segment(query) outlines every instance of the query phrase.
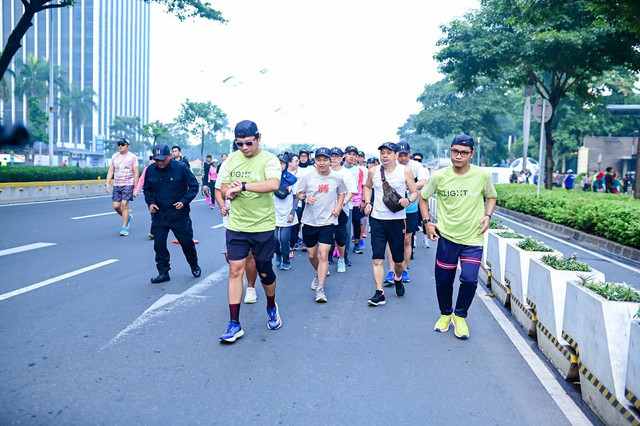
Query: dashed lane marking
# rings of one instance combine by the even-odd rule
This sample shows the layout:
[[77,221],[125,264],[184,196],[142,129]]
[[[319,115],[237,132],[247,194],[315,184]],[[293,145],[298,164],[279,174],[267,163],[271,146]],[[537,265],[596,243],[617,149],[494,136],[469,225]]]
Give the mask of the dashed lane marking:
[[71,218],[71,220],[77,220],[89,218],[100,217],[102,216],[113,215],[117,213],[114,211],[112,212],[102,213],[90,215],[74,217]]
[[23,252],[37,249],[52,246],[57,244],[55,243],[38,242],[36,243],[20,246],[8,249],[0,250],[0,257],[3,256]]

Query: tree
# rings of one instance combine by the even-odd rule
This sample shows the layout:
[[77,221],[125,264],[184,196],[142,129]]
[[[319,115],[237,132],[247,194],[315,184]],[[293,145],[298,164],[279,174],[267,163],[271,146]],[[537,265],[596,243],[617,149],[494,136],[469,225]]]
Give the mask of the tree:
[[188,99],[181,105],[181,110],[176,122],[183,130],[192,135],[201,137],[201,158],[204,157],[204,153],[205,135],[215,133],[223,128],[226,115],[220,108],[210,102],[193,102]]
[[70,115],[71,125],[73,129],[73,142],[77,148],[78,138],[81,133],[81,129],[87,121],[91,119],[93,111],[97,110],[97,105],[94,99],[96,95],[92,88],[88,87],[81,90],[75,83],[72,83],[62,91],[59,99],[60,113],[62,117]]
[[170,134],[170,129],[163,123],[157,120],[154,122],[143,125],[141,134],[144,138],[151,139],[153,144],[161,143]]
[[[53,0],[21,0],[24,10],[21,17],[8,38],[5,46],[0,57],[0,81],[4,76],[12,59],[21,47],[21,41],[28,30],[33,24],[33,19],[36,14],[45,10],[72,6],[76,3],[75,0],[58,0],[57,3]],[[222,22],[226,22],[219,11],[212,9],[209,4],[200,0],[144,0],[147,2],[153,1],[165,6],[168,12],[174,14],[181,20],[198,17],[214,21]]]
[[[463,91],[477,86],[478,80],[483,77],[503,81],[510,86],[519,88],[530,84],[540,96],[549,100],[555,114],[561,101],[572,93],[585,98],[592,96],[588,91],[588,81],[617,66],[622,66],[633,71],[640,71],[640,51],[634,48],[640,43],[640,34],[599,19],[586,7],[584,2],[567,2],[563,0],[545,0],[546,7],[541,7],[540,2],[525,2],[517,0],[483,0],[480,9],[467,15],[464,20],[456,20],[442,28],[445,35],[437,44],[444,48],[434,57],[440,62],[440,69]],[[545,173],[550,176],[554,166],[553,155],[554,140],[552,130],[554,115],[545,125],[546,148]],[[546,188],[551,189],[551,179],[547,179]]]
[[110,133],[110,139],[106,141],[105,147],[108,151],[117,152],[117,141],[125,137],[130,143],[130,150],[139,153],[143,151],[149,145],[139,140],[139,136],[141,136],[142,129],[140,117],[115,116],[109,127]]
[[401,140],[407,141],[410,145],[412,152],[419,152],[423,154],[424,158],[439,158],[438,151],[438,144],[433,136],[426,132],[418,133],[416,127],[417,114],[411,114],[403,126],[399,127],[397,134]]

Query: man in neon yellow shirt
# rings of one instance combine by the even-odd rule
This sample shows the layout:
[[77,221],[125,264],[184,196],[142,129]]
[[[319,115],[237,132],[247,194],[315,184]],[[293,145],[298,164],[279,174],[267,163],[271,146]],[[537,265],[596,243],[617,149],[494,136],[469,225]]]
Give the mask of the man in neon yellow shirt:
[[220,338],[220,343],[232,343],[244,335],[239,320],[239,312],[243,289],[242,277],[249,251],[253,253],[257,270],[267,298],[268,328],[273,330],[281,328],[282,323],[275,299],[276,277],[272,267],[272,260],[274,252],[275,211],[272,193],[280,187],[281,168],[279,161],[275,155],[261,149],[259,145],[261,136],[255,123],[246,119],[235,126],[235,143],[239,149],[227,158],[225,168],[221,168],[219,179],[222,183],[221,189],[222,197],[231,200],[232,211],[226,233],[227,254],[229,262],[228,296],[229,300],[230,320],[227,330]]
[[[482,257],[484,234],[488,228],[490,219],[496,204],[496,193],[490,174],[481,168],[470,164],[474,154],[474,139],[467,135],[458,135],[453,139],[450,150],[452,165],[439,170],[433,174],[421,191],[420,206],[425,233],[432,241],[438,240],[435,270],[436,289],[441,316],[433,328],[438,332],[446,332],[453,321],[456,338],[465,339],[469,338],[469,331],[466,321],[467,313],[474,297],[478,279],[478,272]],[[452,305],[453,287],[458,260],[461,268],[460,285],[455,310]],[[437,193],[437,221],[430,214],[427,199]]]

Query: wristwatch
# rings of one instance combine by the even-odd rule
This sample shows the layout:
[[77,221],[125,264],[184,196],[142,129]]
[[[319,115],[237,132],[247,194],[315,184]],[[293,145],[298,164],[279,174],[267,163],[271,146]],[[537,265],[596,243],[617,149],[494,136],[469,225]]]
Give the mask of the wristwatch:
[[246,191],[246,183],[248,182],[242,182],[242,191]]
[[430,217],[427,219],[422,220],[423,225],[424,224],[428,223],[432,223],[436,224],[437,222],[436,218]]

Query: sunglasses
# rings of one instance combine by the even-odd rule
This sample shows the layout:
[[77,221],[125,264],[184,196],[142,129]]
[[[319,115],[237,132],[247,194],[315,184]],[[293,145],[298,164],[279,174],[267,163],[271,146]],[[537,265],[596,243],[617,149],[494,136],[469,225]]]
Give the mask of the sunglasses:
[[236,139],[235,144],[239,147],[241,147],[245,145],[249,147],[253,145],[255,141],[255,139],[251,141],[244,141],[246,142],[238,141]]
[[120,142],[116,144],[119,146],[123,146],[128,145],[126,143],[122,143]]
[[413,160],[418,162],[422,163],[423,159],[418,157],[414,157]]

